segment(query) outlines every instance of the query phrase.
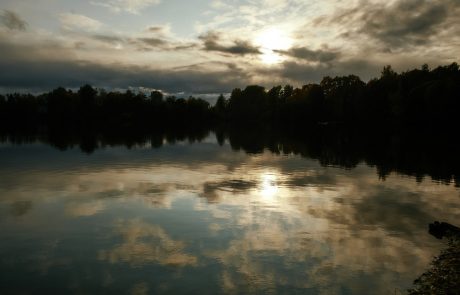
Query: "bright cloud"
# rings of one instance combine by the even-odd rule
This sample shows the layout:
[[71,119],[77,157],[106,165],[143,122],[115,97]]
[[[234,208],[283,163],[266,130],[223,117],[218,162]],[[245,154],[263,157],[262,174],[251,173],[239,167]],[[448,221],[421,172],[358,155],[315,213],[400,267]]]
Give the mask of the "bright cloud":
[[92,31],[96,31],[103,27],[103,23],[99,21],[83,15],[77,14],[67,13],[64,13],[60,14],[59,19],[64,29],[71,30],[77,29],[78,30]]
[[124,11],[134,14],[138,14],[141,10],[147,7],[159,4],[162,0],[111,0],[107,1],[98,1],[91,2],[92,4],[108,8],[114,12],[118,13]]

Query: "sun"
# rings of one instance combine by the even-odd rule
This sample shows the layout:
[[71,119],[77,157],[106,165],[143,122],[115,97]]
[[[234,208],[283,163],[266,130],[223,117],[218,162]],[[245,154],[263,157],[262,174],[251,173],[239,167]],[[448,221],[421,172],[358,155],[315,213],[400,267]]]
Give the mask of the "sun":
[[256,38],[255,42],[261,49],[262,54],[261,57],[261,61],[266,64],[275,64],[283,61],[284,57],[276,51],[281,50],[285,50],[289,49],[292,45],[292,40],[288,33],[286,33],[276,28],[269,28],[260,32]]

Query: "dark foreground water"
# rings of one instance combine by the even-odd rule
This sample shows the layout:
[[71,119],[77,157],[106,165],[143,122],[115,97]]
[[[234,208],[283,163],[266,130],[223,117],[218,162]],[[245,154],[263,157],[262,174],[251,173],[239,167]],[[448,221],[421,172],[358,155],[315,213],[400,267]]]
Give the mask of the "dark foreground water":
[[383,179],[375,168],[362,163],[348,169],[326,165],[317,160],[291,153],[274,153],[267,150],[254,154],[232,148],[226,140],[221,147],[212,134],[201,142],[178,141],[172,144],[165,141],[159,149],[146,144],[131,147],[117,146],[99,148],[88,154],[75,147],[61,151],[40,142],[18,145],[5,142],[0,145],[0,294],[214,294],[218,293],[241,294],[402,294],[427,269],[433,256],[438,254],[443,244],[427,233],[427,225],[437,219],[457,224],[460,219],[460,190],[455,185],[432,181],[430,177],[422,179],[392,172]]

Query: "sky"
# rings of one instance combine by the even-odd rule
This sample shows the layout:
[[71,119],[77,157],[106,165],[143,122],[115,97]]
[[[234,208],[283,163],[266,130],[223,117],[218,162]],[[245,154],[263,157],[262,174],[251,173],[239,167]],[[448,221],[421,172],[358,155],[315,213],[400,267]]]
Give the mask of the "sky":
[[357,74],[365,81],[378,76],[384,65],[391,64],[398,72],[418,67],[425,63],[432,67],[458,62],[460,47],[460,0],[347,0],[189,0],[1,0],[0,5],[0,92],[23,91],[39,92],[59,87],[76,88],[87,83],[99,88],[120,89],[158,90],[172,94],[192,94],[211,95],[230,92],[234,88],[254,84],[270,87],[287,83],[297,86],[320,81],[325,76]]

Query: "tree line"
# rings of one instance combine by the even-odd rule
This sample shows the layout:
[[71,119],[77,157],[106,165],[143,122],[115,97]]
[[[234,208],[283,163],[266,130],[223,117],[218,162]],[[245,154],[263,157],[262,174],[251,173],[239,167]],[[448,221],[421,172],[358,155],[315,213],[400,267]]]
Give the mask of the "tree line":
[[84,85],[76,92],[60,87],[50,92],[37,95],[14,93],[0,96],[0,118],[5,126],[33,126],[41,123],[70,126],[154,126],[159,124],[182,125],[205,125],[219,123],[232,124],[245,123],[272,123],[278,126],[296,127],[308,125],[336,123],[357,124],[398,124],[440,126],[457,126],[460,121],[460,71],[457,63],[430,69],[426,64],[419,68],[397,74],[390,66],[384,67],[380,77],[372,79],[366,83],[354,75],[331,77],[324,77],[320,83],[307,84],[297,89],[291,85],[275,86],[268,90],[261,86],[251,85],[243,89],[235,88],[227,98],[220,95],[215,105],[211,105],[203,99],[192,97],[186,99],[169,96],[165,97],[161,91],[154,91],[147,95],[141,92],[136,93],[130,90],[123,92],[108,92],[103,89],[96,89],[89,85]]
[[312,123],[342,122],[351,123],[389,123],[414,124],[424,123],[432,125],[458,123],[460,118],[460,73],[458,64],[454,63],[447,66],[439,66],[431,71],[426,64],[420,68],[398,74],[389,66],[384,67],[379,78],[372,79],[367,83],[363,82],[359,77],[354,75],[331,77],[324,77],[319,84],[307,84],[299,88],[294,88],[290,85],[282,86],[276,86],[267,91],[262,86],[249,86],[242,90],[237,88],[233,90],[228,100],[221,96],[217,102],[215,110],[218,115],[229,120],[265,120],[276,121],[282,125],[295,126],[299,124]]
[[103,89],[96,89],[89,85],[84,85],[76,92],[60,87],[50,92],[35,96],[30,94],[21,94],[17,93],[0,96],[0,116],[10,127],[19,126],[26,127],[44,123],[52,126],[84,128],[115,127],[119,128],[140,127],[154,127],[159,123],[179,125],[185,123],[190,124],[196,122],[201,124],[210,122],[212,114],[210,104],[202,99],[191,97],[187,99],[170,96],[165,98],[161,92],[153,91],[149,96],[141,92],[136,93],[130,90],[123,92],[108,92]]

